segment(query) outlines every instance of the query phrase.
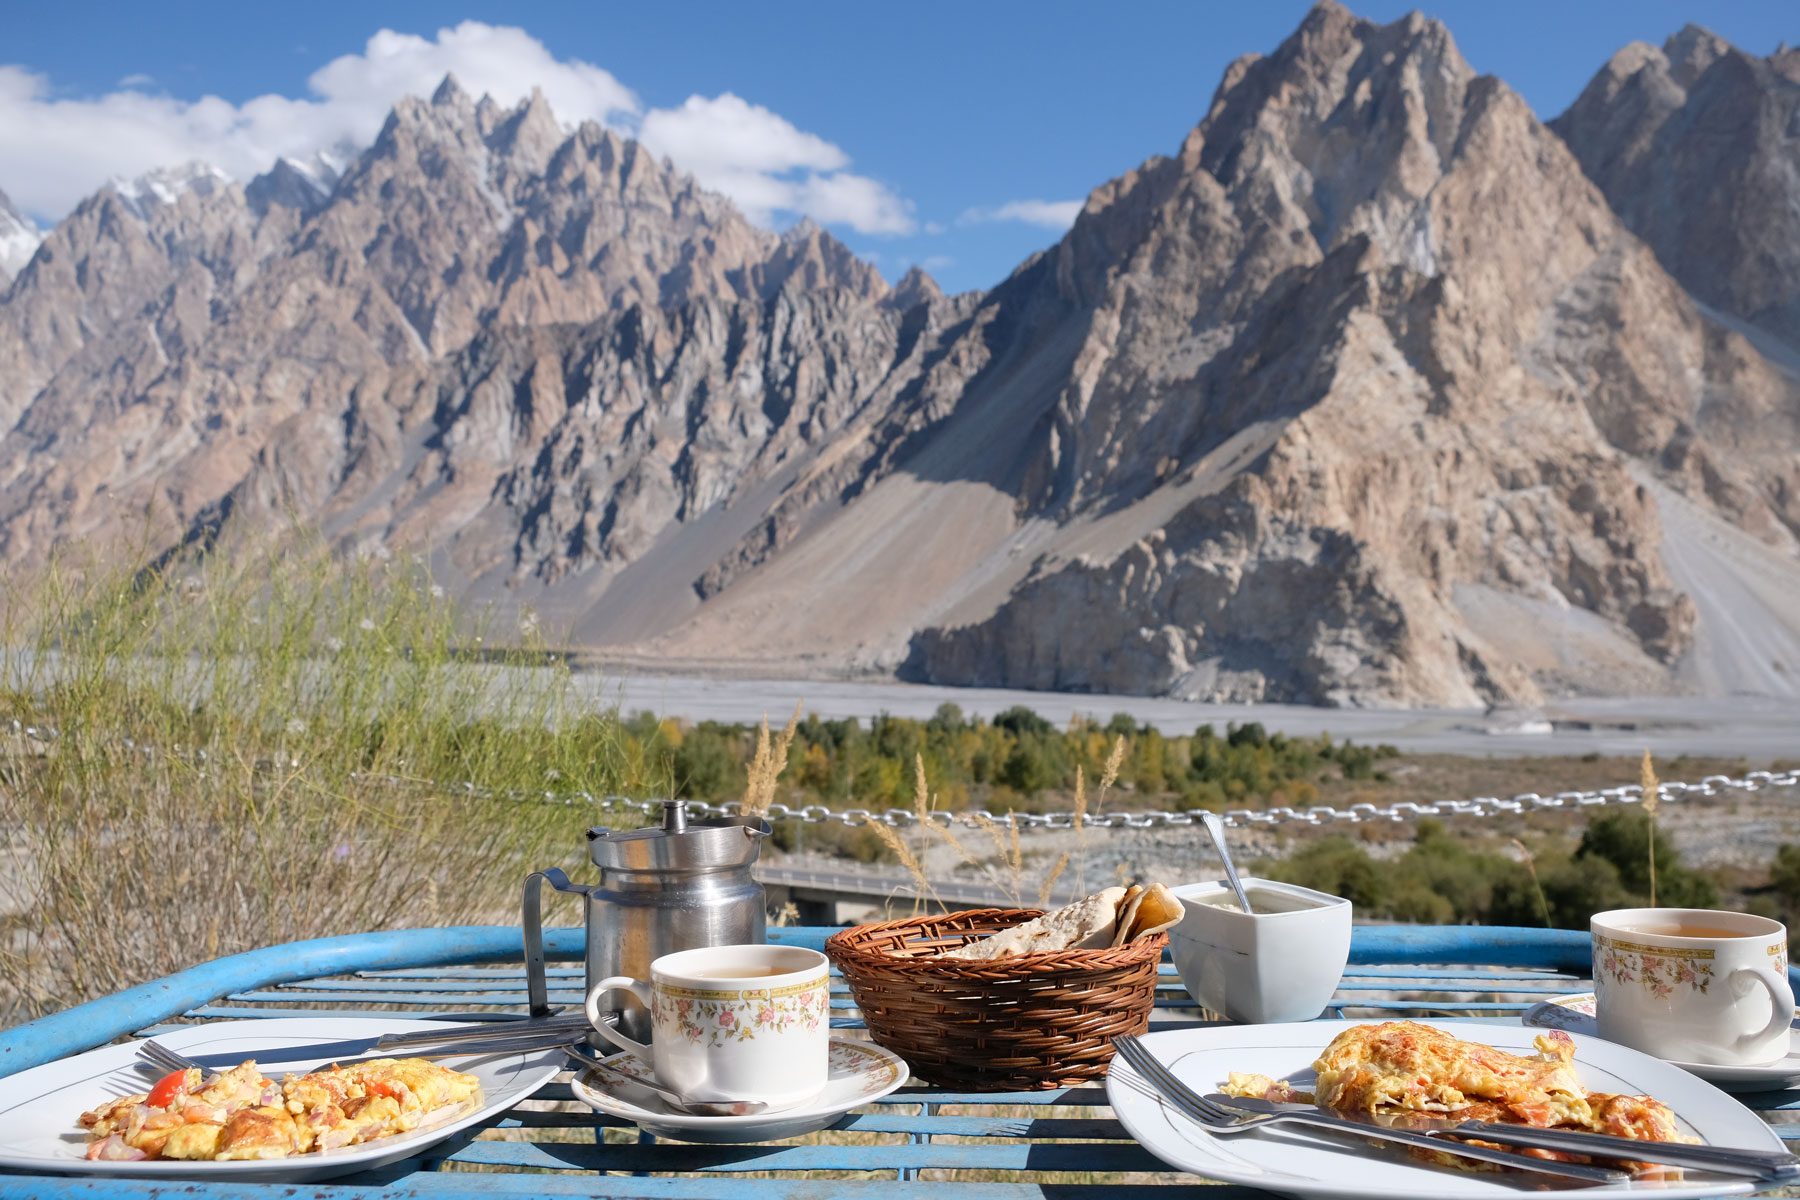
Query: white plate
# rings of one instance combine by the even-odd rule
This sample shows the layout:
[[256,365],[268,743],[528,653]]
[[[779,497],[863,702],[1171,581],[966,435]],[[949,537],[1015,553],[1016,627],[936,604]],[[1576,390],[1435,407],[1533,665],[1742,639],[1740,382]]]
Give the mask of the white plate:
[[[1409,1160],[1403,1150],[1386,1150],[1315,1130],[1268,1130],[1218,1138],[1120,1078],[1117,1059],[1107,1078],[1108,1098],[1124,1127],[1157,1157],[1175,1167],[1219,1181],[1239,1183],[1309,1200],[1384,1200],[1407,1197],[1455,1200],[1495,1196],[1640,1197],[1651,1191],[1659,1200],[1744,1194],[1756,1185],[1712,1176],[1646,1188],[1644,1184],[1533,1186],[1553,1178],[1468,1173]],[[1782,1151],[1782,1142],[1759,1117],[1719,1090],[1662,1061],[1615,1044],[1574,1035],[1580,1078],[1590,1090],[1652,1096],[1667,1105],[1689,1132],[1712,1144]],[[1214,1092],[1232,1070],[1312,1080],[1311,1062],[1335,1035],[1364,1021],[1317,1021],[1304,1023],[1167,1030],[1146,1036],[1143,1043],[1185,1083],[1203,1093]],[[1453,1023],[1441,1026],[1458,1037],[1528,1054],[1537,1031],[1519,1026]]]
[[[1753,1066],[1735,1066],[1693,1063],[1677,1060],[1665,1060],[1729,1092],[1742,1093],[1771,1091],[1800,1086],[1800,1056],[1794,1045],[1794,1031],[1790,1029],[1788,1054],[1776,1062]],[[1594,992],[1558,997],[1538,1003],[1520,1017],[1525,1024],[1545,1028],[1555,1028],[1597,1037]]]
[[[0,1167],[33,1172],[148,1178],[302,1183],[326,1179],[392,1163],[411,1156],[524,1100],[568,1064],[560,1050],[435,1060],[481,1079],[479,1096],[412,1131],[358,1145],[275,1160],[212,1162],[170,1161],[90,1161],[84,1158],[87,1140],[78,1116],[110,1098],[147,1091],[156,1076],[137,1068],[136,1041],[109,1046],[21,1072],[0,1081]],[[274,1078],[329,1064],[333,1059],[369,1052],[370,1042],[384,1034],[447,1028],[452,1023],[391,1018],[318,1018],[257,1019],[196,1025],[158,1034],[157,1041],[213,1067],[232,1067],[251,1057],[270,1064]],[[273,1051],[296,1047],[319,1048],[320,1057],[299,1059]]]
[[[743,1116],[701,1116],[635,1104],[610,1093],[605,1079],[591,1069],[579,1073],[572,1084],[575,1096],[601,1113],[629,1120],[657,1136],[691,1142],[735,1144],[778,1140],[822,1130],[856,1107],[879,1100],[906,1083],[910,1070],[900,1057],[873,1043],[833,1037],[829,1043],[830,1075],[824,1091],[803,1104],[777,1112]],[[653,1070],[630,1051],[605,1058],[606,1066],[627,1075],[654,1080]]]

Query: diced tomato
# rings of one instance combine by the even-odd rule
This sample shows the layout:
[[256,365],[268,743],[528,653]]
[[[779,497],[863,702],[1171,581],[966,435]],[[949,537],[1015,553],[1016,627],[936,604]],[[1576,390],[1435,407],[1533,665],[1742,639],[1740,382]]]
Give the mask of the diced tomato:
[[156,1107],[168,1107],[175,1099],[186,1091],[187,1075],[186,1070],[178,1070],[163,1077],[151,1090],[145,1100],[148,1105]]
[[385,1097],[400,1101],[403,1097],[399,1086],[390,1081],[377,1079],[378,1080],[363,1080],[366,1094]]

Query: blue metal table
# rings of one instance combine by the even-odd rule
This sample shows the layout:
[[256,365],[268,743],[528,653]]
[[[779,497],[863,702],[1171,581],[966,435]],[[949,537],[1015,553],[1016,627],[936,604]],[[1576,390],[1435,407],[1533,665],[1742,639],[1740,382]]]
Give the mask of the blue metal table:
[[[335,1200],[579,1195],[630,1198],[917,1200],[921,1187],[947,1178],[973,1200],[1035,1200],[1063,1197],[1247,1200],[1267,1194],[1172,1173],[1127,1136],[1098,1086],[1020,1093],[961,1093],[921,1086],[905,1088],[808,1138],[764,1145],[704,1146],[659,1141],[585,1109],[518,1109],[401,1164],[327,1183],[301,1186],[107,1180],[0,1174],[0,1195],[63,1197],[182,1197],[194,1200],[260,1200],[304,1196]],[[373,1014],[491,1016],[525,1009],[520,937],[517,927],[467,926],[318,939],[232,956],[0,1033],[0,1076],[162,1026],[174,1020]],[[1477,927],[1358,927],[1353,935],[1351,962],[1326,1016],[1506,1020],[1545,996],[1588,990],[1589,935],[1579,932]],[[1203,1019],[1167,963],[1151,1029],[1179,1027]],[[1800,1104],[1800,1091],[1743,1097],[1786,1137],[1800,1137],[1800,1124],[1781,1124]],[[576,965],[584,949],[581,929],[546,930],[549,957]],[[580,1004],[581,967],[553,967],[553,1000]],[[820,948],[833,928],[771,928],[770,941]],[[861,1028],[840,981],[834,992],[834,1028]],[[543,1087],[533,1101],[572,1101],[566,1079]]]

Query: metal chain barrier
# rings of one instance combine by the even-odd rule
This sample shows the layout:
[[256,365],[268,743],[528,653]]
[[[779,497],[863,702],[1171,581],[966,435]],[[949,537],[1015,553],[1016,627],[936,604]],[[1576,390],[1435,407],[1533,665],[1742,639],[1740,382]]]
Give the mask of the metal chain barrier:
[[[1642,802],[1642,786],[1631,784],[1602,789],[1567,791],[1546,795],[1528,791],[1508,799],[1489,797],[1421,803],[1401,801],[1385,805],[1362,803],[1342,807],[1319,805],[1297,808],[1282,805],[1259,810],[1235,808],[1221,814],[1229,826],[1384,821],[1398,822],[1428,816],[1489,816]],[[352,778],[384,785],[480,798],[586,805],[656,816],[663,802],[579,791],[562,792],[491,789],[470,781],[451,783],[352,772]],[[1751,771],[1738,778],[1715,774],[1694,782],[1661,782],[1659,789],[1663,802],[1800,786],[1800,768],[1777,772]],[[864,808],[835,810],[823,805],[792,806],[774,802],[766,815],[770,822],[838,823],[852,827],[876,822],[903,829],[921,824],[919,815],[912,810],[893,808],[878,812]],[[1075,813],[996,813],[984,810],[925,813],[926,819],[945,825],[975,826],[983,820],[1024,829],[1074,829]],[[1086,814],[1082,825],[1100,829],[1178,827],[1198,824],[1193,812],[1155,811]],[[739,801],[716,803],[690,799],[687,810],[694,817],[739,815]],[[61,735],[59,729],[24,725],[12,720],[13,733],[48,743]],[[126,738],[120,742],[127,751],[150,760],[160,752]],[[207,759],[204,749],[174,756],[202,765]],[[257,765],[273,768],[276,760],[264,759]]]

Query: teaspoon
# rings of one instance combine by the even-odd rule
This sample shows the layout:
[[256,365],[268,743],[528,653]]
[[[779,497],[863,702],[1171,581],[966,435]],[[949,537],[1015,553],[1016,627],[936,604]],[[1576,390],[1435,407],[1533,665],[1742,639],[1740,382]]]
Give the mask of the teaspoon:
[[676,1112],[709,1117],[748,1116],[763,1113],[770,1105],[761,1101],[705,1102],[685,1100],[676,1092],[656,1082],[620,1071],[578,1046],[566,1046],[565,1050],[570,1056],[604,1077],[604,1082],[624,1099],[631,1099],[623,1093],[631,1087],[642,1088],[656,1095],[664,1105]]
[[1244,913],[1253,914],[1252,905],[1239,877],[1226,842],[1224,822],[1216,813],[1202,812],[1201,820],[1211,837],[1222,861],[1228,881]]

